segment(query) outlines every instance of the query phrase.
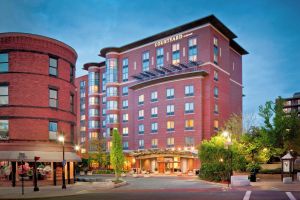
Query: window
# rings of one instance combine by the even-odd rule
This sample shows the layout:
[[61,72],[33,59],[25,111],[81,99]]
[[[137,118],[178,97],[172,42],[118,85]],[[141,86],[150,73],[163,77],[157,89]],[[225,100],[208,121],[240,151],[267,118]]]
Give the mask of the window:
[[116,114],[108,114],[107,117],[107,124],[118,123],[118,115]]
[[71,65],[70,66],[70,82],[73,83],[74,82],[75,72],[75,67]]
[[193,130],[194,128],[194,120],[192,119],[188,119],[190,120],[185,120],[185,130]]
[[179,43],[175,43],[177,44],[173,44],[172,47],[172,64],[176,65],[177,64],[180,62],[180,47]]
[[158,108],[157,107],[153,107],[152,109],[151,107],[151,117],[157,117],[158,115]]
[[8,88],[8,85],[0,85],[0,105],[5,105],[9,104]]
[[138,100],[138,104],[140,105],[144,104],[144,95],[139,95]]
[[194,138],[192,137],[185,137],[185,146],[188,147],[194,147]]
[[106,104],[106,97],[104,97],[106,96],[102,97],[102,104]]
[[214,120],[214,130],[217,131],[218,131],[219,127],[219,121],[218,120]]
[[185,96],[193,96],[194,94],[194,86],[192,85],[187,85],[189,86],[185,86]]
[[153,91],[155,92],[151,92],[151,102],[154,102],[158,100],[158,95],[157,91]]
[[144,141],[145,140],[141,139],[139,141],[139,149],[144,149]]
[[99,116],[99,110],[97,109],[89,109],[89,115],[90,117],[94,117]]
[[218,104],[215,104],[214,107],[214,113],[218,114],[219,113]]
[[169,148],[174,147],[174,138],[173,137],[169,137],[168,139],[167,137],[167,147]]
[[166,93],[166,95],[167,99],[171,99],[174,98],[174,88],[170,88],[166,90],[167,95]]
[[189,55],[189,61],[197,61],[197,39],[195,38],[190,38],[188,42],[189,50],[188,49],[189,53],[188,51]]
[[218,64],[218,40],[215,36],[213,42],[214,43],[213,47],[214,55],[214,63],[217,64]]
[[74,94],[71,94],[70,97],[70,111],[73,112],[74,112]]
[[94,120],[90,120],[89,123],[89,128],[92,129],[96,129],[100,127],[99,125],[99,121]]
[[9,121],[7,120],[0,120],[0,140],[8,140],[9,138]]
[[158,139],[152,139],[151,142],[151,147],[153,148],[157,148],[158,146]]
[[58,126],[57,122],[51,121],[49,121],[49,139],[52,140],[56,140],[57,138],[57,134]]
[[159,47],[156,51],[156,66],[157,68],[161,68],[164,64],[164,50],[162,47],[160,49]]
[[123,127],[123,131],[122,132],[123,136],[128,136],[128,127]]
[[59,107],[58,106],[58,90],[49,88],[49,106],[55,108]]
[[102,122],[102,128],[105,128],[106,126],[106,121],[104,119]]
[[58,66],[58,60],[55,58],[51,58],[50,56],[49,61],[49,75],[56,76],[57,76],[58,72],[57,74]]
[[107,97],[118,96],[117,87],[108,87],[106,91],[106,93]]
[[89,139],[91,140],[98,139],[98,132],[92,131],[94,132],[89,132]]
[[151,124],[151,131],[152,133],[156,133],[158,129],[158,123],[156,122],[152,123]]
[[122,89],[122,95],[128,95],[128,86],[124,86]]
[[123,122],[128,122],[128,114],[126,113],[127,114],[123,114],[122,119]]
[[214,80],[217,81],[218,81],[218,72],[216,71],[214,71]]
[[106,90],[106,73],[103,73],[102,76],[102,92],[105,92]]
[[123,150],[128,150],[129,148],[128,141],[124,141],[123,144]]
[[174,105],[167,105],[167,115],[174,115]]
[[0,72],[8,72],[9,64],[9,60],[8,53],[1,53],[0,56]]
[[88,76],[89,88],[89,94],[91,94],[98,93],[99,91],[99,73],[97,72],[89,72]]
[[185,113],[193,113],[194,111],[194,103],[192,102],[187,102],[189,103],[185,103]]
[[104,107],[102,110],[102,116],[105,116],[106,114],[106,109]]
[[214,87],[214,97],[218,97],[219,96],[219,92],[217,87]]
[[99,103],[99,98],[97,97],[89,97],[89,105],[98,105]]
[[140,134],[144,134],[144,124],[139,124],[138,129],[138,133]]
[[127,109],[128,107],[128,100],[123,100],[122,103],[122,107],[123,109]]
[[144,119],[144,110],[139,110],[138,115],[138,119],[140,120]]
[[142,71],[149,71],[149,67],[150,63],[149,58],[149,51],[147,51],[143,53],[142,56]]
[[167,131],[174,131],[174,121],[167,121]]
[[115,58],[110,58],[106,60],[106,83],[118,82],[118,68],[117,59]]
[[117,110],[118,108],[118,102],[116,101],[107,101],[107,107],[106,105],[107,110]]
[[122,65],[123,63],[122,70],[122,78],[123,82],[128,81],[128,58],[124,58],[126,59],[123,59]]

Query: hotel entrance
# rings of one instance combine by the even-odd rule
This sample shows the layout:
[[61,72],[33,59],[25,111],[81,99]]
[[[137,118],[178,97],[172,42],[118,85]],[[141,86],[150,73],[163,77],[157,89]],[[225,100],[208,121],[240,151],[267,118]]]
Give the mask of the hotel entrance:
[[148,150],[133,152],[132,155],[135,161],[134,166],[138,171],[150,173],[169,174],[180,173],[185,174],[189,172],[199,168],[199,161],[196,154],[188,151],[182,151],[170,150]]

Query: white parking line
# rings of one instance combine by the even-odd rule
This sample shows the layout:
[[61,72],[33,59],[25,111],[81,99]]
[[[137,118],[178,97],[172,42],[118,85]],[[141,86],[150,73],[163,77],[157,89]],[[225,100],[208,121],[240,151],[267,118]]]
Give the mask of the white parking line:
[[249,200],[250,199],[251,191],[247,191],[245,194],[244,198],[242,199],[245,200]]
[[296,199],[291,192],[286,192],[286,194],[290,200],[296,200]]

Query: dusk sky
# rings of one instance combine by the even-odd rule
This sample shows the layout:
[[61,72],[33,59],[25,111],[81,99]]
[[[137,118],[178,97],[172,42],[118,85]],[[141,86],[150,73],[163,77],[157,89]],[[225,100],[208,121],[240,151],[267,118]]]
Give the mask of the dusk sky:
[[57,39],[73,47],[79,55],[77,63],[77,77],[87,73],[81,69],[85,62],[98,62],[104,60],[97,55],[101,48],[109,46],[120,46],[206,16],[213,14],[239,37],[235,40],[250,53],[243,58],[243,66],[244,104],[244,114],[258,113],[258,106],[263,104],[268,100],[273,100],[278,96],[287,97],[292,96],[294,92],[300,92],[300,66],[299,62],[300,54],[300,11],[300,1],[296,0],[277,1],[273,0],[244,1],[210,0],[205,1],[195,0],[184,0],[180,1],[170,0],[88,0],[0,0],[0,32],[23,32],[43,35]]

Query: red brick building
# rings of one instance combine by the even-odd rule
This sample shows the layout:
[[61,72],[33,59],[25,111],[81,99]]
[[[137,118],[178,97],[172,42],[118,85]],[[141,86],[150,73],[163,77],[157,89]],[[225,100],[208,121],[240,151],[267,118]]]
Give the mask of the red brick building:
[[62,144],[56,140],[60,133],[64,135],[66,167],[66,178],[71,182],[73,178],[73,162],[80,160],[74,151],[74,147],[76,122],[76,94],[74,81],[75,73],[75,66],[77,54],[73,48],[61,42],[54,39],[38,35],[21,33],[0,33],[0,159],[1,165],[7,165],[12,171],[13,186],[18,178],[17,172],[21,159],[28,163],[31,168],[35,156],[40,157],[39,161],[52,169],[48,171],[46,179],[53,179],[56,185],[56,177],[61,178],[62,166]]
[[[180,171],[185,172],[199,167],[196,161],[196,148],[203,139],[209,139],[223,124],[232,114],[242,114],[242,56],[249,53],[234,41],[237,36],[213,15],[174,28],[120,47],[108,47],[101,50],[99,55],[107,60],[105,62],[97,63],[86,63],[83,68],[88,71],[88,84],[85,85],[88,91],[88,99],[85,106],[88,112],[78,113],[79,117],[88,121],[85,131],[81,132],[81,140],[88,144],[90,140],[104,137],[107,142],[107,148],[109,151],[111,130],[116,127],[123,136],[123,146],[125,151],[129,151],[134,156],[129,165],[151,171],[165,172],[170,171]],[[94,151],[93,146],[89,145],[88,151]],[[87,82],[85,77],[81,77],[78,84],[82,78]]]

